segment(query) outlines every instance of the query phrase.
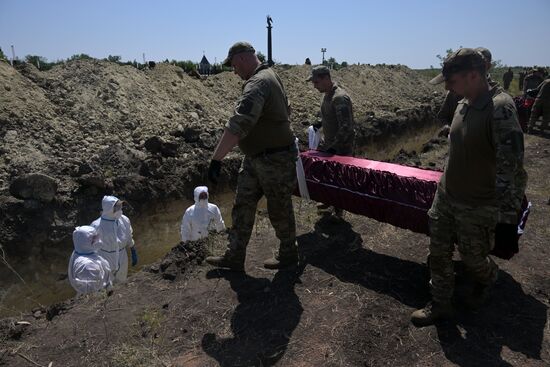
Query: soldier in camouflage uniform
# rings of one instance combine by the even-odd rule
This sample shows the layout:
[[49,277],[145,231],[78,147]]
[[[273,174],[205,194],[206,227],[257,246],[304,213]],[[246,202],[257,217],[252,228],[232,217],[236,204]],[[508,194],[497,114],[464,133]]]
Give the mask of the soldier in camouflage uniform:
[[539,91],[537,95],[534,103],[532,107],[531,112],[529,123],[529,133],[532,133],[534,128],[536,127],[536,123],[542,115],[542,123],[539,130],[545,130],[550,128],[550,79],[545,79],[537,88]]
[[[324,140],[318,149],[333,154],[348,156],[353,156],[354,152],[354,140],[355,134],[352,102],[347,92],[331,80],[330,70],[325,66],[321,65],[313,68],[311,75],[308,79],[318,91],[324,94],[321,105],[321,126],[323,130]],[[334,212],[337,217],[343,217],[343,210],[339,208],[334,208]],[[320,214],[331,208],[323,204],[318,207]]]
[[319,92],[324,93],[323,99],[321,105],[321,126],[323,129],[324,140],[319,149],[334,154],[348,156],[353,155],[355,133],[354,128],[353,108],[351,99],[345,90],[332,81],[330,71],[326,66],[321,65],[313,68],[311,76],[308,79]]
[[287,96],[280,78],[267,64],[261,64],[256,55],[253,47],[247,42],[237,42],[230,49],[224,65],[233,67],[235,72],[245,81],[242,94],[237,102],[234,115],[230,118],[211,160],[208,175],[212,182],[217,183],[220,173],[221,161],[236,144],[245,156],[239,171],[237,191],[232,212],[232,225],[229,238],[230,242],[224,255],[207,257],[206,261],[213,265],[243,271],[246,251],[254,223],[257,205],[262,196],[266,196],[268,214],[280,243],[279,250],[273,258],[263,262],[266,268],[277,269],[297,264],[298,259],[294,215],[291,196],[296,186],[296,166],[297,152],[294,135],[290,128],[289,116],[290,112]]
[[528,90],[537,88],[543,81],[544,79],[542,70],[541,70],[537,68],[532,70],[530,74],[526,76],[523,85],[523,91],[524,95],[526,94]]
[[494,244],[495,228],[504,239],[517,239],[517,218],[526,186],[527,176],[523,166],[523,134],[517,118],[517,113],[513,100],[499,86],[490,86],[486,77],[486,67],[480,53],[473,49],[460,49],[448,57],[444,63],[442,73],[431,81],[436,84],[445,81],[447,89],[465,96],[458,104],[451,126],[449,158],[432,206],[428,213],[430,220],[430,261],[432,301],[424,308],[411,313],[411,321],[418,326],[430,325],[440,319],[451,317],[453,313],[451,300],[454,290],[454,269],[452,261],[455,243],[466,268],[476,283],[467,301],[470,306],[477,307],[485,300],[489,288],[496,280],[498,267],[488,255]]

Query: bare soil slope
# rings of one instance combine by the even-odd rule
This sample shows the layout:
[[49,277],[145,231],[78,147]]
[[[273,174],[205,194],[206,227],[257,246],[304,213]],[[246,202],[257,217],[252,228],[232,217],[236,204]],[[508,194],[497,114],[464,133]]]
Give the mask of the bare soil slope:
[[[189,196],[196,184],[203,183],[203,174],[209,158],[240,93],[242,83],[234,73],[223,73],[203,79],[192,78],[179,68],[168,64],[158,64],[154,69],[145,71],[104,61],[88,60],[69,62],[42,73],[28,63],[15,70],[6,63],[0,63],[0,137],[3,142],[0,148],[0,243],[10,255],[24,256],[45,246],[67,246],[68,235],[76,224],[88,222],[97,215],[98,205],[103,194],[112,193],[124,197],[130,205],[127,211],[132,214],[140,210],[140,204],[150,200]],[[404,66],[351,66],[334,73],[334,79],[346,87],[354,99],[359,144],[423,127],[433,125],[433,90],[424,79]],[[305,80],[309,72],[309,67],[296,66],[279,71],[286,87],[293,107],[292,126],[300,141],[305,142],[305,124],[315,120],[322,96]],[[232,182],[239,164],[239,156],[224,162],[224,183]]]

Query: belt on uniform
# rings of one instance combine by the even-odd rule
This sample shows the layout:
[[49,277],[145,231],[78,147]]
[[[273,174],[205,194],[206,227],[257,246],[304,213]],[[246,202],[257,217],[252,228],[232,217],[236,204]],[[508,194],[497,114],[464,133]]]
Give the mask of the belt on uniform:
[[261,152],[252,155],[252,157],[257,157],[271,154],[276,153],[290,151],[294,149],[295,149],[295,144],[291,144],[286,146],[281,147],[269,148],[266,149]]

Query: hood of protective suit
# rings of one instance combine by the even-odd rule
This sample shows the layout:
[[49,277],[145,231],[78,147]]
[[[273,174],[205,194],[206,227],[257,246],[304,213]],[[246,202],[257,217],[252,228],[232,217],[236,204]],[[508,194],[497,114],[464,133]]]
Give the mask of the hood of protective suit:
[[[208,187],[204,186],[199,186],[194,189],[194,197],[195,205],[199,206],[200,207],[207,207],[208,205]],[[203,200],[199,200],[199,195],[204,192],[207,194],[207,199]]]
[[95,253],[98,251],[98,247],[96,246],[96,242],[94,242],[94,237],[98,234],[95,228],[91,226],[80,226],[76,227],[73,233],[73,240],[75,251],[80,254],[86,254]]
[[102,217],[113,220],[114,218],[115,220],[114,206],[119,199],[117,197],[113,196],[104,196],[102,200]]

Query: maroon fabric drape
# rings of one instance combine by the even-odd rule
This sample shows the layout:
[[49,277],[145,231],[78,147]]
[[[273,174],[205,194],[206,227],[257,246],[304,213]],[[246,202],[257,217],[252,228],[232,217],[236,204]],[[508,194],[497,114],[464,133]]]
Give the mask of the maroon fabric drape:
[[339,207],[353,213],[362,215],[403,228],[422,233],[428,233],[428,222],[426,214],[432,203],[442,172],[426,170],[389,163],[351,157],[337,156],[315,151],[301,152],[301,157],[304,168],[309,193],[312,200]]

